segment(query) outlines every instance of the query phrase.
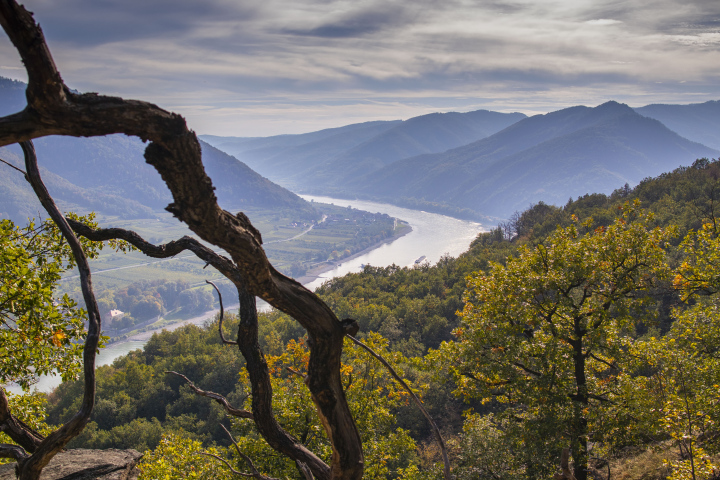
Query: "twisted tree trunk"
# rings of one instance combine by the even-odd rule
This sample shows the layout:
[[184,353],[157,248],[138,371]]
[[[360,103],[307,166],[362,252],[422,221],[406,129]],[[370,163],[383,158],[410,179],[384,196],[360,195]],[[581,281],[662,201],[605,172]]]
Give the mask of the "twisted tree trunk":
[[[31,14],[12,0],[0,0],[0,23],[22,57],[29,77],[27,92],[28,105],[22,112],[0,118],[0,146],[21,142],[48,135],[95,136],[119,133],[136,136],[150,142],[145,151],[145,160],[159,172],[172,194],[174,202],[166,208],[202,239],[225,250],[231,257],[227,259],[240,274],[250,294],[259,297],[296,319],[307,331],[311,350],[307,384],[333,448],[330,479],[360,479],[363,472],[363,457],[360,437],[349,410],[340,379],[340,360],[344,335],[357,327],[342,324],[328,307],[315,295],[297,282],[277,272],[269,262],[261,245],[261,237],[245,215],[224,211],[218,205],[213,186],[202,165],[199,143],[194,133],[188,130],[183,118],[149,103],[93,94],[78,95],[71,92],[63,82],[56,68],[39,26],[35,24]],[[86,373],[93,363],[92,359],[86,358]],[[86,389],[86,396],[93,394]]]

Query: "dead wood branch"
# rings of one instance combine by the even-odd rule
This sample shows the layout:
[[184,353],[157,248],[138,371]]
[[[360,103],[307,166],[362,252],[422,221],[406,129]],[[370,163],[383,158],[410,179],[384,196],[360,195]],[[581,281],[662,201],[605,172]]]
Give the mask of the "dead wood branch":
[[18,462],[18,480],[37,480],[43,468],[68,442],[82,431],[89,420],[95,403],[95,358],[101,332],[101,320],[97,303],[92,288],[91,274],[88,262],[81,245],[70,226],[62,215],[42,182],[32,141],[22,141],[21,146],[25,157],[26,177],[44,208],[61,232],[63,237],[69,244],[79,272],[82,292],[88,316],[88,330],[83,350],[83,370],[84,390],[80,408],[70,420],[43,440],[29,458]]
[[195,386],[193,382],[191,381],[184,375],[174,371],[166,371],[165,374],[173,374],[180,377],[185,380],[190,389],[198,395],[212,399],[221,405],[227,413],[233,416],[241,418],[253,419],[252,413],[246,410],[239,409],[231,406],[225,397],[214,392],[202,390]]
[[4,433],[27,452],[32,453],[35,451],[44,438],[41,434],[37,432],[12,414],[7,397],[4,391],[4,389],[0,388],[0,432]]
[[[236,286],[240,307],[240,320],[237,343],[246,361],[246,366],[252,386],[252,406],[253,412],[248,415],[254,420],[258,430],[272,448],[303,464],[312,471],[315,478],[329,480],[331,473],[330,467],[310,451],[300,442],[285,431],[275,419],[272,409],[272,389],[269,371],[258,342],[258,321],[255,297],[248,292],[239,270],[230,260],[217,254],[190,237],[185,237],[161,246],[156,246],[147,242],[135,232],[117,228],[107,229],[94,229],[75,221],[70,222],[75,230],[90,240],[124,239],[143,252],[158,258],[167,258],[187,249],[193,251],[202,259],[214,266]],[[205,395],[223,404],[224,397],[214,393],[217,397]],[[196,387],[185,376],[175,372],[169,372],[185,378],[197,394]],[[226,408],[227,413],[234,414]],[[352,328],[352,321],[348,325]]]
[[[333,449],[331,469],[320,468],[325,464],[309,452],[294,456],[299,451],[293,448],[286,449],[272,439],[268,442],[293,459],[308,464],[316,478],[357,480],[362,477],[364,464],[361,441],[345,397],[340,377],[340,361],[345,330],[332,311],[314,294],[295,281],[279,273],[269,262],[261,246],[262,238],[244,214],[235,215],[219,208],[212,183],[203,167],[199,142],[182,117],[149,103],[93,94],[75,94],[62,82],[41,30],[27,11],[13,0],[0,0],[0,23],[20,55],[28,74],[27,107],[20,112],[0,118],[0,146],[21,142],[48,135],[97,136],[119,133],[136,136],[149,143],[145,151],[145,159],[162,177],[173,197],[173,203],[166,208],[203,240],[225,250],[240,273],[247,291],[296,319],[308,332],[310,351],[307,384]],[[276,430],[258,426],[263,435]],[[258,377],[251,372],[250,376],[254,389]],[[45,441],[55,444],[56,439],[51,436]],[[84,422],[71,421],[74,427]],[[252,362],[248,359],[249,372]]]
[[30,455],[21,447],[16,445],[8,444],[0,444],[0,458],[10,458],[16,460],[19,464],[24,461],[28,459]]
[[222,328],[224,317],[224,311],[222,299],[222,296],[217,286],[213,282],[206,280],[206,283],[210,284],[214,288],[218,295],[219,303],[220,306],[219,323],[218,329],[221,340],[224,344],[237,345],[237,342],[225,339]]

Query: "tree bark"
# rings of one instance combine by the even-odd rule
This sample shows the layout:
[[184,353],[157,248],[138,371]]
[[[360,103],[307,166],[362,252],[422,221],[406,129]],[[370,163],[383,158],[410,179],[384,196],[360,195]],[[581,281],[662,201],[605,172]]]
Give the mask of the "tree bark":
[[0,432],[4,433],[27,452],[33,453],[41,443],[44,437],[13,415],[10,409],[7,397],[4,391],[4,389],[0,388]]

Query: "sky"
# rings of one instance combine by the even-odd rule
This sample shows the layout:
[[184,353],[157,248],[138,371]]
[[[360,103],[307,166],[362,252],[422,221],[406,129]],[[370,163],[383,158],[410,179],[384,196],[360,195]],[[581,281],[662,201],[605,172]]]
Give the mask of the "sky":
[[[258,136],[306,132],[365,121],[404,119],[433,112],[488,110],[531,114],[544,113],[575,105],[595,106],[611,99],[636,107],[654,103],[696,103],[720,99],[720,0],[540,0],[534,1],[430,0],[26,0],[25,5],[40,23],[59,69],[68,86],[77,90],[146,100],[183,115],[198,134]],[[5,36],[0,41],[0,76],[26,80],[22,63]]]

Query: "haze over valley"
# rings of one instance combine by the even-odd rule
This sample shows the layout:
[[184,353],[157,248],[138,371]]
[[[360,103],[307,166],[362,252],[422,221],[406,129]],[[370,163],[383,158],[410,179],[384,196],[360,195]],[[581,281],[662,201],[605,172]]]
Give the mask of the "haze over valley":
[[[200,136],[206,141],[240,159],[269,178],[297,192],[371,199],[468,218],[507,218],[513,213],[540,201],[557,205],[587,193],[609,193],[627,183],[632,186],[649,176],[655,176],[703,157],[717,157],[719,153],[720,102],[712,101],[698,105],[652,105],[636,109],[611,101],[595,107],[578,106],[536,116],[479,111],[462,114],[433,114],[398,122],[371,122],[299,135],[253,138]],[[667,127],[665,122],[684,133],[685,137]]]

